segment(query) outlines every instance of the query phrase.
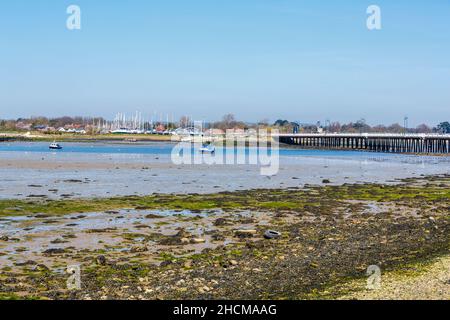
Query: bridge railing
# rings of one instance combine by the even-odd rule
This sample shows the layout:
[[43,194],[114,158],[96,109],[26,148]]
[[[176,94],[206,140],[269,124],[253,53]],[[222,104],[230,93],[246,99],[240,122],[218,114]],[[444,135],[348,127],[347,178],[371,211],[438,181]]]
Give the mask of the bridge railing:
[[450,139],[450,134],[413,134],[407,133],[409,134],[395,133],[298,133],[296,134],[273,134],[272,137],[347,137],[370,138],[424,138],[422,139],[431,138],[437,138]]

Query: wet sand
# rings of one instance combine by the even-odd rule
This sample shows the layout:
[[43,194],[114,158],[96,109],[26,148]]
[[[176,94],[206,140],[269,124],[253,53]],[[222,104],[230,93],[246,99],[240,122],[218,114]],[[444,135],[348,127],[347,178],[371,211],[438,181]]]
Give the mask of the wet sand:
[[250,165],[176,165],[171,162],[170,155],[164,154],[149,155],[131,154],[93,154],[73,153],[69,154],[0,152],[0,199],[46,197],[53,199],[85,197],[104,197],[126,195],[143,195],[155,193],[211,193],[225,191],[245,190],[257,188],[280,188],[299,187],[309,184],[321,185],[324,180],[329,180],[331,184],[372,182],[379,183],[389,183],[397,179],[427,175],[450,173],[450,158],[402,156],[385,158],[372,154],[357,159],[332,157],[281,156],[278,175],[269,177],[260,175],[260,166]]

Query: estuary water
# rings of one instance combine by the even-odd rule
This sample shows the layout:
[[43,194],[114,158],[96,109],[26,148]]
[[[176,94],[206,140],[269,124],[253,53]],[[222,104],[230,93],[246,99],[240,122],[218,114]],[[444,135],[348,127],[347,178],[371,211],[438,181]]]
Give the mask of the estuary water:
[[[88,143],[63,143],[63,150],[56,151],[48,149],[49,143],[45,142],[18,142],[8,143],[0,143],[0,152],[18,152],[26,154],[29,153],[40,153],[48,155],[53,155],[62,158],[74,153],[93,154],[110,154],[115,155],[119,154],[130,155],[170,155],[176,143],[164,142],[128,143],[106,143],[102,142]],[[446,162],[450,163],[450,159],[432,156],[425,156],[405,155],[389,153],[377,153],[361,151],[333,150],[320,150],[280,147],[279,152],[280,156],[330,158],[338,158],[352,160],[394,161],[413,163],[433,163]],[[237,148],[236,152],[248,152],[248,148]],[[228,148],[224,152],[232,149]]]
[[[271,176],[261,175],[262,164],[175,164],[170,157],[175,144],[166,142],[126,143],[63,143],[63,150],[50,151],[46,142],[0,142],[0,198],[52,198],[105,197],[123,195],[142,195],[156,193],[205,193],[262,188],[278,188],[301,187],[307,184],[323,184],[324,180],[328,180],[333,184],[373,182],[386,183],[395,183],[398,179],[428,175],[450,173],[450,157],[421,156],[377,153],[358,151],[307,150],[288,148],[280,148],[276,174]],[[248,149],[237,148],[237,153],[248,153]]]

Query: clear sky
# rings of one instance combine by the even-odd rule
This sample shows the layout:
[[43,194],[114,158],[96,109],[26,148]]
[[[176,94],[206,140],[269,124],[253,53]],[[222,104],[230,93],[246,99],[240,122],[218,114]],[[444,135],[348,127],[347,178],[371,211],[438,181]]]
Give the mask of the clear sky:
[[[117,111],[132,113],[137,110],[150,115],[155,111],[173,114],[177,118],[186,113],[199,120],[216,120],[226,113],[234,113],[238,119],[249,121],[284,118],[305,122],[326,121],[348,121],[364,118],[371,124],[401,122],[405,115],[409,116],[411,126],[426,122],[431,124],[450,119],[450,1],[446,0],[340,0],[154,0],[107,1],[103,0],[2,0],[0,4],[0,118],[27,117],[33,115],[57,116],[66,115],[104,116],[111,119]],[[382,30],[370,32],[366,27],[367,7],[373,4],[381,6]],[[67,7],[73,3],[81,7],[82,30],[69,31],[66,27]]]

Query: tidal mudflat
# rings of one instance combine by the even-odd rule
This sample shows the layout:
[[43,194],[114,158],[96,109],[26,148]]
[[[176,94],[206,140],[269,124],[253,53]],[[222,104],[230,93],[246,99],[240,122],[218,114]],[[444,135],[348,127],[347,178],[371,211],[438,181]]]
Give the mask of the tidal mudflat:
[[[346,183],[338,185],[306,185],[281,188],[264,188],[204,194],[186,191],[179,195],[163,194],[68,199],[32,198],[0,200],[0,243],[0,297],[7,299],[21,298],[36,299],[309,299],[366,298],[366,271],[369,265],[378,265],[383,272],[382,289],[387,290],[381,298],[403,297],[420,298],[441,299],[450,299],[448,254],[450,245],[450,174],[438,175],[397,180],[393,183]],[[66,284],[68,275],[65,271],[69,265],[79,265],[81,272],[81,289],[68,291]],[[439,285],[439,290],[417,290],[417,286],[408,286],[398,277],[405,277],[414,283]],[[437,260],[444,264],[438,273],[427,273]],[[279,231],[279,236],[269,239],[265,233],[269,230]],[[426,277],[439,276],[429,283]]]
[[[450,162],[449,157],[439,157],[289,149],[280,149],[280,171],[273,177],[261,176],[258,165],[175,165],[170,161],[171,143],[128,144],[124,143],[64,143],[64,152],[48,152],[48,143],[6,143],[0,145],[0,298],[53,299],[257,299],[408,298],[450,299],[448,269],[449,236]],[[366,270],[369,265],[380,266],[387,286],[376,293],[365,290]],[[67,266],[80,266],[82,287],[78,290],[67,290]],[[267,239],[268,230],[280,232],[278,237]],[[404,276],[414,285],[405,285]],[[432,291],[427,283],[440,289]],[[436,267],[436,260],[444,266]]]
[[65,143],[63,152],[49,152],[47,143],[26,142],[0,143],[0,199],[46,198],[57,199],[122,196],[127,195],[146,195],[154,193],[176,194],[189,193],[212,193],[226,191],[248,190],[257,188],[280,189],[292,187],[301,187],[307,184],[322,185],[324,180],[335,185],[346,183],[391,183],[397,179],[450,173],[450,157],[440,157],[385,154],[363,152],[287,149],[280,149],[280,163],[278,175],[269,177],[260,175],[260,166],[248,165],[176,165],[171,162],[170,154],[174,144],[166,143],[144,143],[140,144],[120,143]]

